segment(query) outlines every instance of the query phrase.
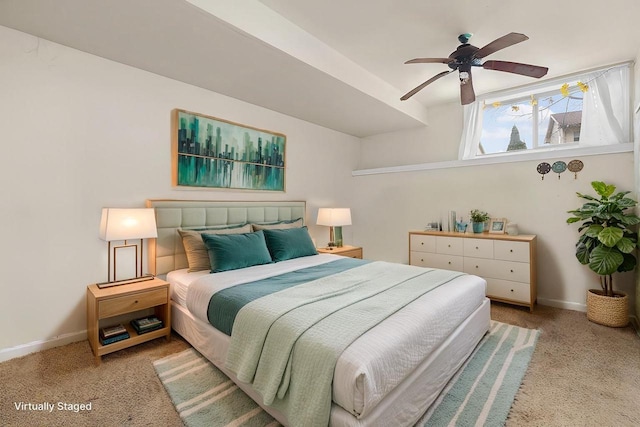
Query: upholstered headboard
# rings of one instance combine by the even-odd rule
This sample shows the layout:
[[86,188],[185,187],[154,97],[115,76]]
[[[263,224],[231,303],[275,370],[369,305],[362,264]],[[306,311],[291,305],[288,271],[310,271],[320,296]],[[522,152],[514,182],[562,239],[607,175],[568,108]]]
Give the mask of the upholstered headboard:
[[181,238],[177,230],[214,226],[251,223],[271,222],[301,218],[305,221],[306,201],[273,201],[269,202],[239,201],[204,201],[182,200],[147,200],[146,205],[155,209],[158,237],[149,241],[149,271],[155,275],[162,275],[174,270],[188,267],[187,260]]

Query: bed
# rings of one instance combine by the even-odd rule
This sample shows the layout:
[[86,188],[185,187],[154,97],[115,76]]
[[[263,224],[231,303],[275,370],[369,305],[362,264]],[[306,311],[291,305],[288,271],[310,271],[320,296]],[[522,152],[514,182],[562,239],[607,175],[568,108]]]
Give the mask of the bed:
[[[208,317],[209,303],[213,307],[213,297],[254,285],[260,289],[270,286],[270,280],[280,282],[286,277],[306,274],[304,283],[252,301],[234,312],[236,325],[258,321],[247,308],[287,300],[291,292],[316,292],[320,283],[322,288],[339,287],[341,280],[356,282],[374,282],[385,289],[407,287],[402,293],[419,292],[375,320],[376,326],[365,326],[336,351],[336,360],[327,364],[334,372],[327,380],[329,391],[328,421],[331,426],[409,426],[414,424],[434,401],[489,328],[489,303],[485,296],[486,281],[476,276],[389,263],[353,260],[328,254],[302,256],[271,263],[212,273],[206,270],[188,272],[189,263],[183,244],[184,231],[233,227],[245,224],[285,224],[297,222],[296,227],[304,224],[306,205],[304,201],[248,202],[149,200],[146,205],[156,210],[158,238],[149,243],[149,267],[151,272],[167,279],[171,283],[172,328],[229,377],[254,400],[282,424],[291,425],[326,424],[325,418],[299,418],[300,404],[280,405],[278,398],[268,399],[258,380],[247,382],[245,372],[229,360],[242,353],[245,345],[250,347],[260,339],[248,335],[244,342],[223,323],[214,327]],[[285,370],[292,373],[305,357],[317,357],[319,343],[311,342],[307,350],[295,348]],[[323,401],[315,395],[320,383],[314,379],[308,387],[292,386],[285,398],[295,402],[293,395],[303,391],[302,401]],[[387,285],[382,276],[394,277],[400,285]],[[341,294],[331,304],[351,299],[350,294]],[[359,314],[374,312],[369,307],[361,305]],[[423,285],[424,276],[437,284]],[[414,288],[433,286],[428,292]],[[353,307],[373,299],[363,298]],[[295,323],[300,324],[309,315],[305,315]],[[258,322],[248,329],[260,329]],[[264,231],[270,236],[281,232]],[[276,386],[277,393],[286,393]]]

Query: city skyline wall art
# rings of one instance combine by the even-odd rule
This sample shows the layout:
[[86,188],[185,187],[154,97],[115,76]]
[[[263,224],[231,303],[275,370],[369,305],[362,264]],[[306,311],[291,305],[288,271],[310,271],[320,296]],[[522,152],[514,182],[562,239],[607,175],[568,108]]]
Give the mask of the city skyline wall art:
[[285,155],[286,135],[252,127],[209,116],[178,109],[172,111],[172,177],[174,186],[274,191],[285,191]]

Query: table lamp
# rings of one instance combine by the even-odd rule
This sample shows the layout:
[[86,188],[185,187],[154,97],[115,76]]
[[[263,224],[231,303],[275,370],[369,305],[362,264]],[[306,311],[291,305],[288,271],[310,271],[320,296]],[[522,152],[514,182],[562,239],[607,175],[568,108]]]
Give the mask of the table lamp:
[[331,247],[343,247],[342,226],[352,224],[351,219],[351,213],[350,208],[321,208],[318,210],[317,225],[330,226],[330,240],[328,246]]
[[[153,279],[152,275],[142,275],[143,239],[157,237],[155,213],[153,208],[131,208],[127,209],[115,208],[103,208],[100,226],[100,238],[108,242],[108,281],[97,285],[101,288]],[[136,276],[125,280],[116,280],[117,256],[118,249],[135,247]],[[113,281],[111,277],[111,253],[113,249]],[[111,245],[115,241],[125,241],[122,245]],[[131,244],[127,241],[139,239],[139,243]]]

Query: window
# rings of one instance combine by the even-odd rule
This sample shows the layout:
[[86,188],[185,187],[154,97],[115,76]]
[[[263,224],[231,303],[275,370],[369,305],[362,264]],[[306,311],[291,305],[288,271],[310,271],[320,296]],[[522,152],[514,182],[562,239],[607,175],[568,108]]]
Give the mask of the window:
[[492,155],[507,155],[513,152],[523,153],[544,150],[556,150],[586,146],[599,146],[630,142],[630,64],[624,64],[568,77],[541,82],[526,87],[478,97],[477,101],[465,107],[465,127],[461,141],[460,160]]

